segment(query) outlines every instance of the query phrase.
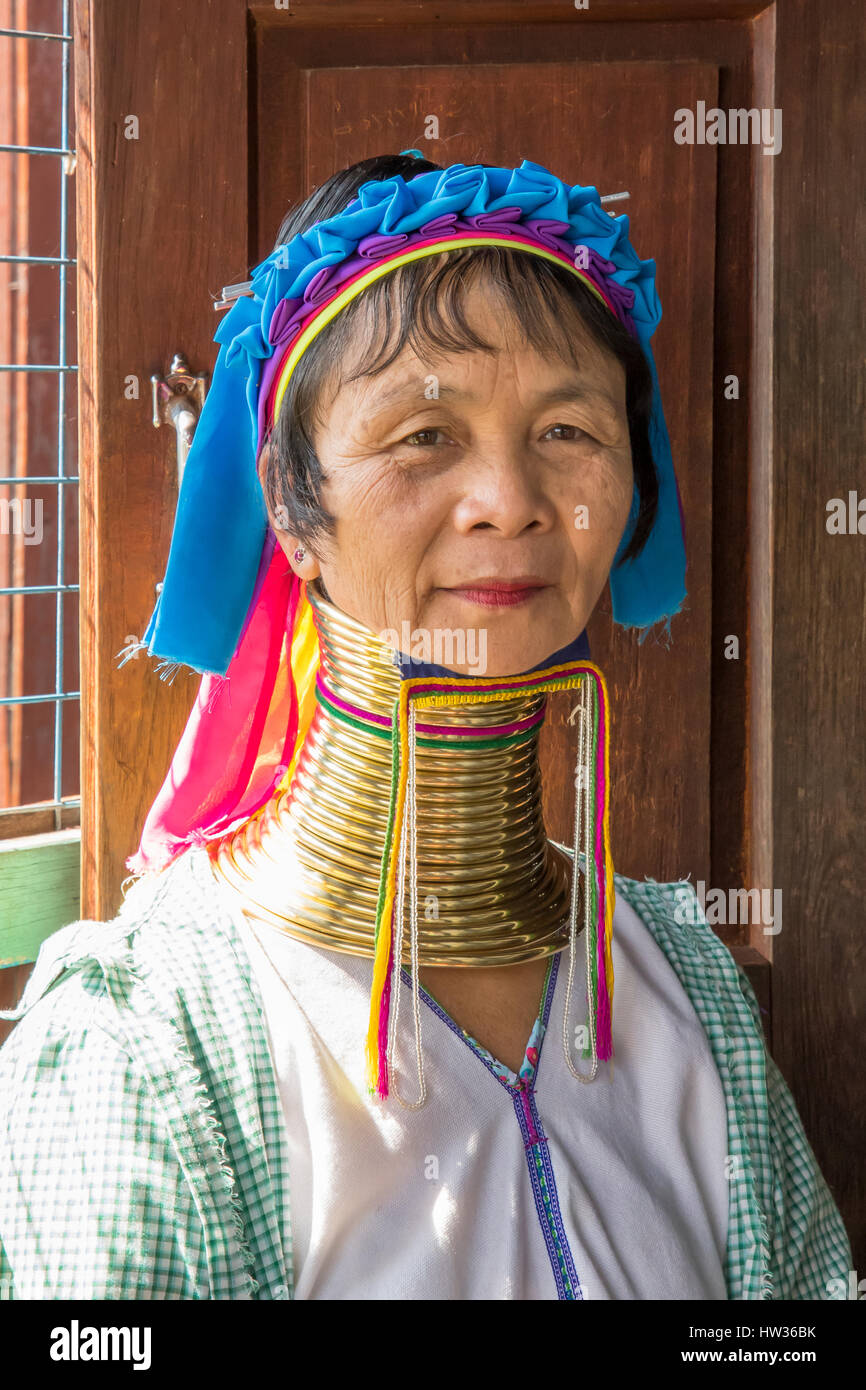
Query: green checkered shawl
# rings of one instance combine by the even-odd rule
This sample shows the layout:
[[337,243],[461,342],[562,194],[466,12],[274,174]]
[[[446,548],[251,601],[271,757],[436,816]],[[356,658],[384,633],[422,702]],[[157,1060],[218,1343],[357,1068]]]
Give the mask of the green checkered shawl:
[[[226,900],[211,875],[204,848],[193,848],[162,873],[136,881],[112,922],[76,921],[45,940],[19,1006],[0,1015],[20,1021],[0,1050],[0,1299],[288,1299],[294,1296],[288,1155],[278,1085],[267,1042],[260,991]],[[793,1098],[765,1047],[757,1002],[746,976],[708,925],[695,899],[693,915],[677,910],[685,884],[642,883],[616,875],[616,891],[630,903],[674,968],[706,1031],[727,1101],[730,1185],[726,1280],[730,1300],[832,1298],[831,1280],[847,1282],[852,1260],[845,1228],[805,1135]]]

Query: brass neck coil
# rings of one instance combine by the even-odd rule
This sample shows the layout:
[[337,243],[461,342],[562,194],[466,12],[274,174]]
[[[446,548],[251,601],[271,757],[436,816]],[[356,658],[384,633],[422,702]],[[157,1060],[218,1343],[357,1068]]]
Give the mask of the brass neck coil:
[[[508,965],[550,955],[567,945],[570,898],[570,860],[547,839],[543,821],[537,723],[518,741],[502,746],[475,747],[473,740],[455,737],[453,742],[416,742],[416,799],[419,960],[422,965]],[[319,699],[289,788],[280,789],[245,824],[208,847],[214,873],[237,893],[247,917],[281,927],[293,937],[324,948],[372,958],[382,858],[386,841],[392,773],[392,742],[369,728],[350,724]],[[389,650],[370,630],[327,602],[311,583],[306,587],[319,639],[323,682],[336,699],[370,715],[391,718],[402,678]],[[492,727],[544,714],[545,695],[524,693],[489,702],[423,707],[418,722],[447,731],[457,726]],[[409,962],[409,872],[407,864],[403,961]]]

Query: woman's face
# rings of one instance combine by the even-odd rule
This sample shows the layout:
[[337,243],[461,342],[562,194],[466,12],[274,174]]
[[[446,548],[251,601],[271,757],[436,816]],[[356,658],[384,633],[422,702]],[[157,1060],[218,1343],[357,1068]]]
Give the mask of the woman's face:
[[293,558],[298,539],[278,531],[281,545],[299,576],[308,580],[320,575],[334,604],[400,649],[463,674],[499,676],[526,671],[575,638],[583,629],[601,593],[628,518],[633,482],[623,367],[581,330],[576,345],[581,369],[522,344],[520,330],[490,287],[478,281],[465,295],[466,318],[496,352],[464,351],[418,357],[409,346],[381,373],[344,384],[321,408],[322,422],[312,436],[325,477],[321,500],[337,521],[333,536],[300,563]]

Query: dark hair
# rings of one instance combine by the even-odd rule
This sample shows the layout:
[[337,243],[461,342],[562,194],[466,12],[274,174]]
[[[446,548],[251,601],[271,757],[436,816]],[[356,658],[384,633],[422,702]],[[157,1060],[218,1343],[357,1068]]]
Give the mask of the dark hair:
[[[360,367],[342,382],[384,371],[408,343],[418,352],[424,345],[446,350],[493,349],[472,330],[463,313],[463,292],[474,275],[488,276],[499,286],[532,346],[546,353],[554,341],[563,357],[575,361],[575,346],[567,324],[576,315],[597,343],[623,365],[626,377],[626,408],[639,506],[631,539],[619,563],[640,553],[649,535],[658,507],[658,477],[649,440],[652,382],[649,367],[640,344],[580,280],[552,262],[512,249],[489,246],[456,250],[408,263],[381,277],[347,305],[317,336],[302,355],[288,383],[272,434],[263,488],[272,513],[282,504],[290,532],[312,548],[317,538],[330,532],[336,519],[321,504],[323,472],[314,448],[312,435],[323,388],[343,360],[362,312],[385,328],[377,353],[365,352]],[[385,155],[363,160],[335,174],[283,218],[274,249],[317,222],[341,212],[365,182],[401,176],[405,179],[442,167],[411,155]],[[397,332],[392,351],[386,356],[396,304]]]

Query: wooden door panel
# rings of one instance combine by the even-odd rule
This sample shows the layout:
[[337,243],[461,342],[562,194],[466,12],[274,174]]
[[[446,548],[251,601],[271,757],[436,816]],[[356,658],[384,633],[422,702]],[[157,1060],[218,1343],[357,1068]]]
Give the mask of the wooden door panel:
[[118,652],[146,627],[166,565],[177,498],[177,460],[173,430],[153,427],[150,375],[168,373],[174,353],[183,351],[194,371],[211,371],[216,357],[214,300],[224,284],[244,279],[247,268],[247,9],[239,0],[109,5],[79,0],[75,8],[75,74],[79,132],[77,175],[80,458],[81,462],[82,916],[110,920],[121,903],[126,858],[137,849],[144,817],[164,778],[198,688],[199,678],[182,670],[171,683],[158,679],[153,659],[141,654],[118,669]]

